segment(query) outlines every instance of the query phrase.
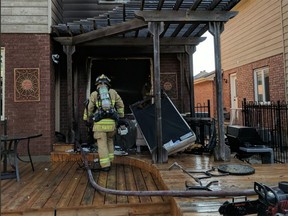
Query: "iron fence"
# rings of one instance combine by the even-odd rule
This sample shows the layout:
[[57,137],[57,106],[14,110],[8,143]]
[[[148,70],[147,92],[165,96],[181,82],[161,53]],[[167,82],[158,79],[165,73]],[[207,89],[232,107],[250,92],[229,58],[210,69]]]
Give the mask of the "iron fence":
[[280,163],[288,163],[288,106],[287,102],[279,102],[281,101],[264,103],[262,102],[248,101],[247,102],[245,98],[242,103],[242,117],[243,125],[256,128],[263,141],[267,145],[273,149],[274,156],[275,162]]
[[195,107],[194,106],[195,113],[195,117],[200,117],[198,118],[203,117],[201,118],[206,117],[211,117],[210,104],[210,100],[207,100],[207,105],[206,103],[200,104],[202,103],[197,103]]

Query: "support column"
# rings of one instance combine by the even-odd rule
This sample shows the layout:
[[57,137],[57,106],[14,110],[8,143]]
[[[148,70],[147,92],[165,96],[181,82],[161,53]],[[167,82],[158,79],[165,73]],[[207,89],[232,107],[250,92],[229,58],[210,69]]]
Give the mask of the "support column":
[[72,56],[75,51],[75,46],[68,45],[64,45],[66,46],[63,46],[63,50],[67,56],[67,108],[68,128],[66,136],[66,143],[75,143],[75,133],[73,127],[74,118],[73,117],[74,110],[73,107],[74,107],[73,100],[73,84],[72,65]]
[[168,156],[167,151],[163,148],[162,133],[162,115],[161,110],[162,112],[161,103],[161,96],[160,75],[160,43],[159,36],[163,30],[164,28],[164,23],[162,22],[149,22],[148,27],[148,28],[150,32],[153,36],[153,40],[154,60],[154,81],[155,107],[155,120],[156,130],[155,139],[157,146],[157,148],[152,153],[152,158],[153,162],[160,163],[167,162],[168,160]]
[[188,55],[189,69],[189,75],[190,93],[190,113],[191,117],[195,117],[195,106],[194,89],[194,83],[193,66],[193,53],[196,51],[195,46],[185,46],[185,51]]
[[[178,62],[179,60],[180,68],[180,83],[184,83],[184,70],[185,72],[183,65],[183,53],[178,53],[177,56]],[[180,109],[182,114],[184,111],[184,100],[181,100]],[[183,98],[184,97],[183,93],[183,89],[181,86],[180,91],[180,98]]]
[[214,151],[214,160],[221,161],[229,161],[231,156],[231,152],[229,147],[225,145],[224,119],[223,104],[223,97],[222,78],[221,57],[220,35],[223,32],[224,28],[224,22],[209,22],[209,31],[214,37],[214,44],[215,62],[216,84],[216,93],[217,119],[218,141]]

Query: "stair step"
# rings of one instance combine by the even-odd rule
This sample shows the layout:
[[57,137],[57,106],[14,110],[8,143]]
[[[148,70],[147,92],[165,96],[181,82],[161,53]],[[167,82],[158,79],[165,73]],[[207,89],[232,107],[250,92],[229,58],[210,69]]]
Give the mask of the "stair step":
[[[52,162],[69,161],[82,161],[82,156],[80,152],[57,152],[53,151],[55,152],[51,152],[51,157],[50,157]],[[97,157],[98,159],[98,153],[87,153],[86,156],[89,162],[90,161],[94,161]]]
[[65,152],[69,150],[74,150],[74,144],[58,143],[54,143],[53,146],[53,151],[56,152]]

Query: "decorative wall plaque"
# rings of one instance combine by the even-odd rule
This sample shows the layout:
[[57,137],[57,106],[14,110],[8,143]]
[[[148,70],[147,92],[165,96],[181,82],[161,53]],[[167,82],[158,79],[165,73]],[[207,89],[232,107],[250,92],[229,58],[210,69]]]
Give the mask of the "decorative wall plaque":
[[167,94],[171,99],[177,99],[178,97],[177,79],[177,74],[173,73],[162,73],[164,74],[160,74],[161,82],[161,87]]
[[39,68],[15,68],[14,71],[14,101],[17,102],[23,102],[40,101],[40,83],[39,72]]

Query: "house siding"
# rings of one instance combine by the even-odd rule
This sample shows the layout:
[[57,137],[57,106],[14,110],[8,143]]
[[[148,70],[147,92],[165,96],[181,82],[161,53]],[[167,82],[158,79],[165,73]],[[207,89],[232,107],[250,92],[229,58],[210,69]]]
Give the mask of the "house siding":
[[[32,141],[30,146],[31,154],[34,155],[45,155],[50,154],[52,145],[54,142],[54,92],[53,94],[54,76],[51,67],[51,42],[49,34],[1,34],[1,47],[5,47],[5,84],[6,88],[5,95],[5,116],[8,117],[8,134],[29,134],[42,133],[43,136]],[[14,87],[15,89],[14,72],[14,68],[39,68],[40,74],[40,101],[35,101],[31,102],[27,101],[23,102],[15,102],[14,97]],[[27,154],[26,145],[19,145],[19,150],[20,154]]]
[[62,21],[62,5],[61,0],[25,0],[1,0],[1,32],[4,33],[50,33],[51,29],[50,28],[51,24],[57,24]]
[[52,0],[51,3],[51,24],[54,25],[59,24],[57,23],[62,23],[63,21],[63,5],[61,0]]
[[283,38],[284,54],[285,52],[284,58],[285,76],[285,81],[286,97],[286,101],[288,101],[288,2],[287,0],[283,0],[281,1],[282,5],[280,6],[282,6],[281,10],[282,14],[282,22],[283,34]]
[[281,19],[281,0],[243,0],[232,9],[235,11],[240,11],[238,15],[225,24],[225,29],[221,36],[221,44],[222,66],[223,70],[227,70],[261,60],[271,56],[274,56],[283,53],[283,37]]
[[[229,81],[227,85],[223,82],[223,94],[224,106],[228,108],[231,107],[231,103],[230,74],[236,74],[237,80],[237,90],[238,106],[240,107],[244,98],[251,101],[255,101],[254,86],[254,70],[260,68],[269,67],[269,87],[270,101],[282,101],[287,99],[287,71],[285,80],[285,71],[286,55],[283,55],[284,51],[285,35],[285,23],[288,7],[282,0],[243,0],[232,10],[239,11],[238,15],[225,24],[225,29],[221,36],[221,51],[222,57],[223,79]],[[286,93],[285,91],[286,84]]]

